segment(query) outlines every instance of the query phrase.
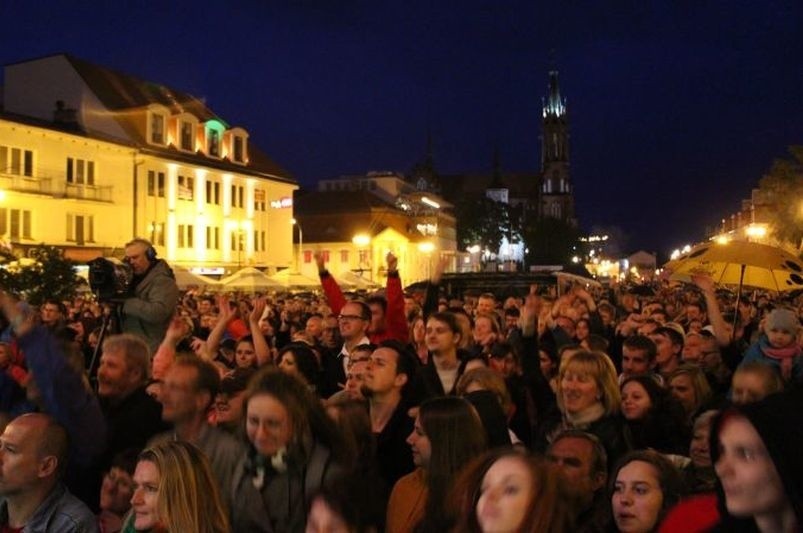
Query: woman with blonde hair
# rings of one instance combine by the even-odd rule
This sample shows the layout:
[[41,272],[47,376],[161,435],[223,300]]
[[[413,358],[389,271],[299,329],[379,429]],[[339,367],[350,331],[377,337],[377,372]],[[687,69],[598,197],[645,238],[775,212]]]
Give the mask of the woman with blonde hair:
[[201,451],[191,444],[180,441],[168,441],[143,451],[140,455],[133,478],[135,487],[131,501],[132,511],[123,528],[123,532],[177,533],[190,531],[200,533],[228,533],[230,529],[225,510],[208,461]]
[[604,443],[611,465],[629,449],[624,433],[624,424],[620,413],[621,397],[615,368],[609,357],[605,353],[579,350],[563,356],[558,375],[557,406],[559,412],[554,414],[551,421],[545,421],[543,434],[540,440],[540,449],[545,450],[549,442],[562,431],[569,429],[580,429],[596,436]]

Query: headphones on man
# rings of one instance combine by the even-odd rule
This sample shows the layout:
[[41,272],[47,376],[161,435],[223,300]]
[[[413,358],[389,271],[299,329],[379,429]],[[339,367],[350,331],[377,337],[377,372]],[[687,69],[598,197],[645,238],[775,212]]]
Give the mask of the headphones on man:
[[154,263],[157,259],[157,252],[151,243],[147,239],[141,238],[135,238],[128,242],[125,246],[127,247],[136,244],[140,244],[146,247],[144,254],[150,263]]

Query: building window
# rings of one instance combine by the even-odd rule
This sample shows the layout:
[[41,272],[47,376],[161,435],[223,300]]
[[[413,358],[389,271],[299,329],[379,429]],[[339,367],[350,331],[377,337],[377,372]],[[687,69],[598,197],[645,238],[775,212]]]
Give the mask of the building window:
[[348,250],[341,250],[340,253],[340,257],[341,263],[348,263],[349,254]]
[[240,163],[244,162],[243,138],[236,135],[233,139],[233,160]]
[[305,250],[303,253],[303,261],[306,265],[307,264],[311,263],[312,259],[312,251],[310,250]]
[[368,262],[369,254],[368,250],[359,250],[359,261],[360,265],[366,265]]
[[216,205],[220,205],[220,183],[210,181],[206,181],[206,203]]
[[266,209],[266,194],[264,190],[256,189],[254,192],[254,211],[260,211],[264,212]]
[[150,225],[150,242],[156,245],[164,246],[165,242],[165,223],[158,223],[152,222]]
[[178,243],[177,244],[178,248],[184,248],[185,246],[185,225],[181,224],[179,224],[177,230]]
[[233,207],[237,207],[237,186],[233,185],[231,187],[231,206]]
[[266,242],[266,231],[262,230],[260,235],[261,249],[263,251],[267,251]]
[[75,158],[67,158],[67,166],[66,170],[67,182],[71,184],[93,186],[95,181],[95,165],[93,161]]
[[9,147],[0,145],[0,174],[10,174],[29,177],[33,177],[33,151]]
[[245,187],[242,186],[238,187],[238,203],[240,208],[243,208],[245,204],[244,203],[244,188]]
[[151,115],[151,142],[154,144],[158,144],[163,145],[165,142],[165,137],[164,133],[165,125],[165,119],[163,115],[155,113]]
[[220,228],[218,227],[206,226],[206,237],[207,249],[220,250]]
[[209,129],[208,132],[209,141],[208,144],[208,153],[210,156],[219,157],[220,153],[220,135],[218,131],[214,129]]
[[192,201],[194,197],[194,178],[191,176],[186,176],[178,175],[178,199],[183,200],[187,200]]
[[180,149],[188,151],[194,151],[193,134],[193,127],[192,123],[188,122],[181,122],[180,131]]
[[31,225],[32,227],[32,215],[30,210],[8,209],[2,208],[0,211],[0,234],[6,234],[7,230],[9,238],[17,240],[22,239],[32,240]]
[[66,241],[73,242],[81,246],[87,242],[94,242],[94,217],[90,215],[67,214],[67,220]]
[[152,196],[165,197],[165,173],[163,172],[148,171],[148,175],[147,192],[148,196]]

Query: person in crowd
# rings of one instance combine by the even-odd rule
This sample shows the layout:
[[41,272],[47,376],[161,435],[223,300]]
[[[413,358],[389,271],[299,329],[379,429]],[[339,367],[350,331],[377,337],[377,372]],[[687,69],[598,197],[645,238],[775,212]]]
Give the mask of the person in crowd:
[[467,533],[528,532],[557,533],[571,531],[571,507],[561,486],[558,473],[543,460],[514,449],[499,448],[488,452],[477,458],[466,466],[455,483],[449,498],[449,504],[453,514],[459,518],[454,530]]
[[130,448],[142,450],[150,438],[168,428],[162,420],[162,405],[145,391],[150,373],[150,361],[148,347],[141,338],[131,334],[120,334],[107,337],[103,343],[97,377],[98,381],[97,393],[107,426],[108,436],[105,458],[101,465],[106,469],[115,455]]
[[214,478],[207,460],[203,453],[190,443],[179,441],[168,441],[142,451],[133,477],[135,488],[131,501],[132,511],[123,528],[124,532],[137,532],[158,533],[165,532],[230,533],[230,529],[219,487]]
[[423,367],[421,376],[426,397],[432,397],[455,393],[455,388],[458,380],[465,370],[465,362],[458,356],[458,348],[462,333],[454,314],[449,312],[439,312],[431,314],[427,322],[426,335],[427,346],[431,354],[431,359],[428,365]]
[[752,361],[740,365],[734,373],[732,380],[731,399],[734,404],[741,405],[758,401],[770,395],[783,390],[783,382],[780,373],[771,365],[765,362],[757,361]]
[[160,398],[162,405],[162,419],[172,425],[172,430],[155,436],[149,443],[149,447],[171,440],[184,441],[194,444],[204,453],[210,463],[212,471],[221,487],[230,487],[232,472],[244,452],[244,448],[239,440],[221,428],[211,426],[208,421],[208,414],[218,393],[220,382],[219,375],[213,364],[192,354],[182,354],[177,357],[166,374]]
[[52,298],[47,298],[41,305],[39,309],[40,323],[53,333],[57,333],[65,327],[67,322],[67,310],[64,304],[59,300]]
[[473,353],[482,354],[487,357],[495,344],[501,339],[501,332],[497,316],[489,313],[477,313],[474,318],[474,322],[472,330],[472,338],[474,342],[474,348]]
[[[369,308],[369,326],[366,330],[370,337],[370,342],[376,344],[384,340],[393,339],[403,342],[408,342],[408,327],[404,309],[404,299],[401,282],[398,272],[398,259],[394,254],[389,252],[386,257],[387,275],[387,282],[385,297],[374,296],[366,302]],[[316,252],[314,256],[325,295],[328,303],[334,314],[342,316],[346,314],[344,308],[347,302],[337,283],[326,268],[325,259],[322,253]],[[341,335],[343,330],[341,326]]]
[[313,493],[345,473],[351,466],[351,460],[334,423],[327,415],[321,402],[299,379],[276,368],[263,368],[251,380],[245,399],[245,430],[249,450],[243,455],[234,471],[231,498],[231,518],[234,532],[247,533],[286,531],[290,532],[303,531],[306,524],[306,512]]
[[605,354],[583,351],[577,351],[562,360],[559,373],[557,399],[559,418],[545,425],[545,430],[539,448],[543,450],[561,431],[568,429],[580,429],[595,435],[604,443],[610,463],[614,462],[628,450],[629,446],[625,439],[623,421],[620,413],[621,397],[613,364]]
[[622,371],[618,378],[621,385],[628,377],[639,375],[650,375],[654,377],[659,384],[663,384],[663,378],[655,372],[657,350],[656,345],[649,337],[641,335],[628,336],[623,342],[622,347],[622,357],[621,361]]
[[134,490],[133,477],[136,465],[138,453],[133,450],[129,450],[116,456],[112,461],[111,467],[104,475],[100,493],[100,512],[98,516],[98,522],[101,533],[119,533],[122,529],[125,517],[131,508],[131,500]]
[[719,412],[715,410],[710,410],[702,413],[695,419],[689,451],[690,462],[684,466],[681,472],[684,480],[684,484],[689,494],[714,493],[716,478],[710,452],[710,434],[712,422]]
[[692,365],[684,364],[676,368],[671,374],[668,381],[668,385],[672,395],[680,402],[687,416],[687,420],[692,421],[695,415],[699,413],[700,409],[709,406],[712,399],[712,393],[709,383],[700,367]]
[[641,375],[627,378],[621,386],[622,402],[622,413],[624,417],[626,437],[633,449],[654,449],[662,453],[684,455],[688,449],[690,436],[686,421],[686,413],[681,403],[649,376]]
[[215,425],[231,434],[236,434],[242,424],[243,416],[243,402],[246,388],[250,379],[256,371],[251,369],[236,369],[226,374],[221,380],[219,391],[215,400]]
[[416,377],[416,357],[401,343],[392,340],[381,343],[370,356],[365,373],[365,383],[362,390],[369,403],[369,412],[372,431],[376,440],[376,447],[380,473],[388,488],[392,488],[400,477],[413,471],[414,466],[412,452],[406,441],[413,429],[413,421],[407,411],[417,403],[413,396]]
[[742,364],[759,361],[772,365],[786,382],[803,379],[803,363],[800,358],[803,352],[798,341],[798,334],[800,330],[800,323],[796,314],[792,309],[778,308],[771,311],[764,320],[764,332],[756,343],[750,346],[744,356]]
[[393,488],[387,508],[387,533],[446,531],[450,530],[456,517],[447,512],[445,505],[447,495],[460,468],[485,450],[487,445],[483,426],[475,410],[466,400],[454,397],[440,397],[428,400],[421,404],[413,429],[407,440],[412,450],[416,470],[400,479]]
[[358,345],[353,349],[347,366],[346,377],[346,381],[342,389],[330,396],[326,401],[327,405],[337,403],[346,398],[364,401],[366,398],[363,393],[363,389],[365,382],[365,375],[369,362],[370,356],[377,347],[371,344]]
[[803,463],[799,450],[803,443],[803,411],[800,407],[803,400],[803,393],[800,389],[767,397],[761,401],[727,409],[714,421],[711,453],[718,480],[721,516],[718,525],[711,531],[758,531],[762,533],[792,533],[800,530],[803,518]]
[[331,352],[324,355],[322,362],[323,373],[321,396],[328,397],[340,390],[345,382],[346,374],[352,351],[357,346],[370,343],[367,334],[371,319],[371,308],[363,301],[349,301],[343,305],[337,317],[340,335],[343,341],[339,352]]
[[572,507],[573,529],[575,533],[592,533],[606,531],[610,520],[609,504],[606,500],[606,492],[608,465],[604,446],[596,436],[580,430],[568,430],[559,434],[546,451],[545,457],[556,469],[574,503]]
[[429,354],[426,343],[426,324],[424,320],[421,316],[416,316],[411,323],[410,332],[410,342],[411,346],[417,355],[421,365],[426,365],[429,360]]
[[683,335],[675,328],[667,326],[658,327],[649,337],[656,344],[656,371],[667,381],[671,374],[680,364],[681,358],[681,354],[683,347]]
[[654,531],[659,526],[669,509],[679,502],[683,492],[681,478],[676,468],[666,457],[652,450],[641,450],[628,453],[619,462],[612,472],[610,488],[612,513],[617,533],[648,533]]
[[383,530],[384,516],[380,520],[376,517],[382,513],[374,495],[360,477],[347,476],[335,482],[332,487],[324,487],[313,496],[307,520],[306,533],[377,533]]
[[131,268],[133,275],[130,295],[123,301],[121,330],[125,333],[135,334],[145,339],[151,353],[155,353],[164,337],[179,300],[179,292],[173,272],[164,260],[158,258],[155,249],[148,240],[137,238],[125,244],[125,260]]
[[61,481],[67,466],[69,448],[67,431],[48,415],[35,413],[18,416],[8,424],[0,437],[0,528],[4,531],[79,533],[92,533],[98,531],[96,518],[87,506],[68,491]]
[[317,391],[318,387],[318,381],[320,372],[317,358],[310,346],[304,343],[295,342],[284,346],[279,352],[277,360],[277,365],[281,370],[294,375],[300,379],[313,391]]

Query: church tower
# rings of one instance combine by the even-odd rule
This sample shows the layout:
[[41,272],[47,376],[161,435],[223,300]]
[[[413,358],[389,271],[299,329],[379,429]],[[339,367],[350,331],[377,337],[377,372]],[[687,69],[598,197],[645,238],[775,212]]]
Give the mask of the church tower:
[[570,180],[569,163],[569,136],[568,113],[565,99],[561,97],[557,71],[550,71],[549,85],[547,98],[543,99],[542,118],[541,153],[540,216],[560,219],[576,225],[574,209],[573,188]]

